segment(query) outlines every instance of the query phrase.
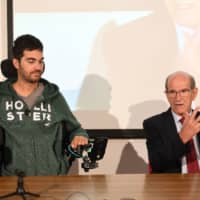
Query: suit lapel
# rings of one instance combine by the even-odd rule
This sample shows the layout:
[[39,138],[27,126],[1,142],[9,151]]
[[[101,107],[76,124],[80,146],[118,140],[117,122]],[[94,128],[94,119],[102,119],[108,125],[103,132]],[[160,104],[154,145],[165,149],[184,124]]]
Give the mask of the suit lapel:
[[[171,137],[169,138],[174,137],[171,135],[178,134],[176,127],[176,125],[174,119],[172,115],[171,109],[169,108],[164,114],[164,121],[165,119],[167,123],[164,123],[165,128],[166,132],[165,134],[169,136],[167,137]],[[200,131],[197,136],[197,140],[199,152],[200,152]],[[170,127],[169,125],[170,123]]]
[[165,129],[163,130],[166,130],[166,134],[171,138],[172,135],[177,134],[178,134],[177,131],[174,119],[171,112],[171,109],[168,109],[164,114],[163,118],[164,117],[163,121],[164,119],[164,127]]

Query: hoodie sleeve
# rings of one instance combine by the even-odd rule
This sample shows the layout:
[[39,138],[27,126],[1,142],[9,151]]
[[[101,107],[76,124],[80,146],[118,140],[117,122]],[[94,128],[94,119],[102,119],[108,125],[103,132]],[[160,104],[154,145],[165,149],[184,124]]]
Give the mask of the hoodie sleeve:
[[59,111],[62,115],[63,121],[66,128],[66,134],[69,134],[69,138],[70,142],[71,142],[75,135],[76,136],[84,136],[88,138],[88,134],[86,132],[82,127],[81,125],[75,117],[71,111],[66,101],[62,95],[61,93],[58,98],[57,106],[58,108],[58,113]]
[[4,135],[3,130],[0,126],[0,176],[1,174],[1,169],[3,161],[3,154],[4,140],[3,133]]

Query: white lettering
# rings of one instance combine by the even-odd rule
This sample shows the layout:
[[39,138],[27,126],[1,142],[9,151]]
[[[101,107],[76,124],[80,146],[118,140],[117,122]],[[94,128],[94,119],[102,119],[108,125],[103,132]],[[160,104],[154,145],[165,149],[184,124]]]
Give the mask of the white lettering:
[[24,106],[22,101],[19,100],[15,102],[15,106],[16,110],[21,110],[23,107]]
[[38,112],[33,112],[33,121],[40,121],[41,120],[40,116],[40,113]]
[[40,111],[40,108],[36,106],[34,106],[34,110],[39,111]]
[[49,114],[47,113],[46,119],[49,121],[51,121],[51,114]]
[[47,112],[47,110],[44,105],[45,104],[41,103],[41,111]]
[[48,119],[46,120],[51,121],[51,115],[47,113],[42,113],[42,118],[43,120]]
[[47,113],[42,113],[42,120],[45,120]]
[[19,116],[19,120],[22,121],[23,119],[24,112],[17,112],[15,113]]
[[6,110],[12,109],[10,110],[13,110],[13,102],[12,101],[10,102],[7,101],[5,102],[6,106],[5,104]]
[[7,120],[10,121],[14,120],[15,118],[12,112],[8,112],[7,115]]
[[51,104],[46,105],[48,106],[48,112],[51,112]]

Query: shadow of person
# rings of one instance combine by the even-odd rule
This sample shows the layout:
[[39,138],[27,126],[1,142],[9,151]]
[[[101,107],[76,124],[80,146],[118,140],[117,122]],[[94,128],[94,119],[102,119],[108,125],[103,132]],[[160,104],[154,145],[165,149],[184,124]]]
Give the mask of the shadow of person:
[[116,173],[118,174],[122,174],[139,173],[146,173],[147,171],[147,165],[143,159],[138,155],[132,144],[128,142],[124,147],[120,160]]
[[[111,96],[111,87],[108,81],[102,77],[98,75],[92,74],[88,74],[83,81],[82,87],[81,87],[77,102],[77,110],[73,113],[85,129],[107,129],[111,128],[114,129],[118,129],[119,125],[118,121],[115,116],[109,113]],[[69,175],[78,173],[78,162],[76,161],[74,162],[73,162],[72,166],[69,171]]]
[[78,119],[80,121],[84,128],[91,129],[104,129],[113,128],[111,129],[119,128],[119,124],[117,119],[116,118],[116,117],[109,113],[111,97],[111,87],[108,81],[104,78],[98,75],[92,74],[88,74],[83,81],[83,82],[77,102],[77,109],[74,113],[74,114]]
[[[127,128],[127,124],[129,119],[129,115],[128,108],[135,102],[140,102],[152,96],[159,99],[158,85],[162,84],[165,77],[174,67],[177,55],[177,41],[175,28],[166,8],[164,1],[149,0],[149,1],[142,0],[135,3],[131,9],[138,11],[150,10],[152,13],[140,18],[129,21],[125,23],[121,24],[115,19],[110,21],[102,27],[97,36],[93,46],[88,67],[88,77],[85,78],[80,93],[75,114],[82,124],[84,128],[94,129],[121,128]],[[112,85],[112,101],[110,95]],[[159,75],[155,79],[155,73]],[[132,155],[130,154],[130,160]]]
[[[107,25],[107,30],[104,35],[102,44],[104,55],[103,57],[107,67],[107,80],[112,84],[112,101],[111,112],[117,116],[121,127],[126,127],[128,118],[129,117],[128,108],[133,102],[140,102],[151,97],[159,98],[160,95],[158,86],[162,84],[165,77],[172,71],[174,71],[177,59],[177,40],[175,27],[170,16],[168,16],[167,11],[161,5],[159,10],[153,10],[152,14],[129,22],[122,25],[120,25],[114,21]],[[159,73],[159,76],[154,75]]]
[[133,127],[135,127],[142,128],[142,124],[144,119],[154,115],[158,113],[162,112],[168,108],[168,104],[165,101],[161,100],[150,100],[148,101],[144,101],[140,103],[131,105],[129,107],[129,111],[130,115],[127,127],[129,129]]
[[[136,127],[142,127],[142,123],[144,119],[153,115],[167,109],[167,105],[168,104],[163,101],[159,100],[150,100],[152,101],[147,101],[134,105],[130,106],[129,111],[131,113],[129,121],[127,128]],[[118,166],[117,173],[144,173],[148,172],[148,165],[141,156],[138,155],[138,154],[131,143],[130,142],[125,145],[121,155],[120,161]],[[143,149],[140,150],[144,153]]]

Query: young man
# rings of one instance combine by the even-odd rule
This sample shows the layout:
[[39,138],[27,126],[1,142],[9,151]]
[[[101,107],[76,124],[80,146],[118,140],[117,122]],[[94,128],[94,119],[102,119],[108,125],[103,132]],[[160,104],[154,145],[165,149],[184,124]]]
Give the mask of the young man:
[[[148,154],[151,168],[153,173],[159,173],[180,172],[184,173],[195,172],[199,172],[199,155],[200,133],[199,135],[200,127],[200,117],[196,115],[198,115],[199,106],[193,112],[191,108],[192,102],[196,97],[198,90],[196,87],[194,78],[190,75],[184,72],[179,71],[172,74],[167,77],[165,85],[165,91],[170,107],[167,111],[160,114],[154,116],[148,119],[144,120],[143,125],[144,129],[146,133]],[[188,156],[193,148],[189,145],[191,141],[194,141],[194,152],[196,157],[189,161]],[[191,170],[188,166],[195,165],[196,162],[196,168]]]
[[62,175],[67,173],[69,167],[67,158],[64,152],[65,139],[68,138],[71,143],[72,148],[76,148],[79,145],[84,145],[88,143],[88,136],[79,123],[72,114],[68,106],[60,92],[57,86],[41,78],[44,68],[43,46],[39,39],[31,35],[23,35],[14,40],[13,51],[13,64],[17,71],[17,75],[16,79],[8,79],[0,84],[0,127],[2,128],[4,137],[4,146],[2,170],[2,175],[16,175],[16,170],[22,171],[27,175]]

